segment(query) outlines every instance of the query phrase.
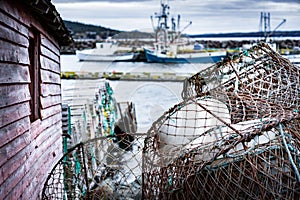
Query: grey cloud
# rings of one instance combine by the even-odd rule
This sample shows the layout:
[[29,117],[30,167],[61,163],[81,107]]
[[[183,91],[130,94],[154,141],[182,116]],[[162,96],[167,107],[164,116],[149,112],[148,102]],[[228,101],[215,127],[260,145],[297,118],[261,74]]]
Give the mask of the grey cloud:
[[[240,31],[253,31],[258,30],[260,16],[260,12],[265,10],[271,13],[271,23],[273,28],[280,23],[283,17],[288,21],[280,28],[283,30],[299,30],[299,22],[300,0],[226,0],[222,1],[200,0],[169,0],[171,9],[170,13],[175,16],[180,13],[183,27],[186,22],[193,21],[192,25],[187,31],[197,32],[201,31],[210,32],[218,31],[219,32],[231,32],[235,30]],[[146,28],[151,27],[150,17],[159,7],[159,0],[92,0],[52,0],[52,2],[57,4],[57,8],[61,9],[60,11],[66,19],[84,22],[94,24],[99,24],[112,27],[119,29]],[[83,10],[81,6],[61,6],[60,3],[73,3],[75,2],[109,2],[116,3],[112,6],[107,8],[99,4],[91,4]],[[117,3],[124,4],[129,2],[137,2],[139,6],[143,6],[143,9],[136,8],[133,6],[116,6]]]
[[289,3],[287,2],[294,3],[299,3],[300,5],[300,0],[271,0],[272,2],[276,2]]
[[[268,0],[264,1],[258,0],[237,0],[233,1],[219,1],[218,3],[212,4],[211,2],[207,1],[190,1],[191,3],[186,5],[187,9],[189,13],[193,13],[196,15],[202,14],[203,15],[224,15],[224,13],[229,14],[230,14],[231,11],[233,15],[235,12],[245,14],[258,12],[263,10],[267,2],[271,2],[282,3],[288,4],[291,3],[291,6],[295,6],[295,2],[299,2],[300,0]],[[267,9],[273,11],[274,7]],[[300,9],[300,5],[299,3],[299,7]]]

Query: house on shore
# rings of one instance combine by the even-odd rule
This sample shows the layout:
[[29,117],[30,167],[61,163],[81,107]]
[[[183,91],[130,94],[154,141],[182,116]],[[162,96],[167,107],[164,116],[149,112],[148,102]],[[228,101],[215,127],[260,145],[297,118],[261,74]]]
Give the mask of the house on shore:
[[40,199],[40,195],[46,178],[56,162],[61,158],[63,153],[62,146],[62,129],[60,63],[60,47],[71,43],[72,39],[59,14],[50,0],[0,0],[0,114],[0,199]]

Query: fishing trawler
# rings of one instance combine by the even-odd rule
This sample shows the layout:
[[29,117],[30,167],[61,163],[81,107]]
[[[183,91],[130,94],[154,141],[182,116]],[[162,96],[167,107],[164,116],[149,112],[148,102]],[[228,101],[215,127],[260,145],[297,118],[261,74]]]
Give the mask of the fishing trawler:
[[[161,9],[159,14],[155,14],[155,18],[157,18],[157,26],[153,26],[153,28],[155,36],[155,41],[154,46],[150,48],[144,47],[144,51],[147,62],[156,63],[214,63],[219,61],[226,56],[226,51],[216,51],[208,52],[203,50],[189,49],[183,49],[186,43],[182,37],[181,38],[183,31],[193,23],[191,22],[180,31],[180,14],[177,18],[177,23],[174,17],[171,18],[171,30],[169,24],[169,11],[170,7],[166,0],[161,0]],[[151,17],[152,23],[153,24],[153,17]]]

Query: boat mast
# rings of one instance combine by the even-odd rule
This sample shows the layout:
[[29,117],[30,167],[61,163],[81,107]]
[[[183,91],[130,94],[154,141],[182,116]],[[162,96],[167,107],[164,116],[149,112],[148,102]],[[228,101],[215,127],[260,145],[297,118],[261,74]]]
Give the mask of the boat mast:
[[156,42],[155,45],[155,49],[159,51],[160,52],[165,52],[171,49],[172,49],[173,54],[177,54],[177,45],[178,47],[180,41],[179,40],[182,34],[182,32],[193,22],[191,22],[181,30],[180,29],[180,20],[181,16],[179,15],[178,15],[176,20],[175,17],[172,17],[170,22],[171,24],[169,28],[169,15],[170,15],[169,11],[170,7],[168,3],[169,3],[169,0],[160,0],[160,12],[158,13],[154,13],[154,17],[157,18],[157,24],[155,27],[153,22],[153,18],[151,15],[151,20],[153,28],[155,35]]
[[160,11],[159,13],[155,12],[154,14],[155,18],[158,18],[157,22],[157,26],[155,28],[153,21],[153,16],[151,16],[151,21],[153,29],[155,32],[159,29],[168,29],[168,18],[169,12],[167,11],[171,8],[168,5],[168,0],[161,0],[160,7],[161,5]]
[[179,33],[180,29],[180,15],[178,13],[177,22],[177,30]]
[[[167,29],[169,28],[168,25],[168,17],[169,13],[168,11],[170,8],[168,4],[168,0],[161,0],[161,11],[159,16],[158,14],[159,21],[158,19],[158,24],[159,28],[163,28]],[[160,21],[162,20],[163,22]]]
[[169,10],[170,8],[168,4],[168,0],[161,0],[160,3],[161,8],[159,13],[154,13],[155,17],[156,19],[157,17],[157,23],[156,27],[154,27],[153,22],[153,18],[151,15],[152,24],[155,35],[156,42],[155,47],[158,50],[162,52],[163,51],[165,51],[168,47],[169,40],[168,37],[168,31],[169,27],[168,24]]

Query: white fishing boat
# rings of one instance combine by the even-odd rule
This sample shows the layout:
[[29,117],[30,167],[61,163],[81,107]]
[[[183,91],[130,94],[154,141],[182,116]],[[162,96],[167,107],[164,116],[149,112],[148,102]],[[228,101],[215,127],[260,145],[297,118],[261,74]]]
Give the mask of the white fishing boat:
[[[145,56],[148,62],[165,63],[214,63],[219,61],[227,55],[226,50],[219,51],[215,52],[209,52],[202,50],[194,50],[196,49],[189,50],[185,50],[184,47],[186,43],[182,37],[181,38],[183,31],[193,22],[191,22],[181,30],[179,25],[180,23],[180,15],[178,15],[176,23],[174,17],[171,18],[171,29],[168,24],[169,22],[169,10],[170,8],[167,2],[161,0],[161,8],[160,13],[154,15],[157,20],[157,26],[153,26],[155,37],[155,42],[152,48],[144,47]],[[152,21],[154,19],[151,17]]]
[[118,46],[115,42],[102,42],[100,43],[96,43],[96,48],[92,49],[78,50],[76,51],[76,55],[79,61],[101,61],[106,62],[127,61],[131,61],[135,58],[136,54],[129,51],[131,50],[131,49],[123,47],[123,48]]
[[300,54],[292,54],[288,55],[283,55],[283,57],[288,59],[289,61],[290,59],[290,62],[296,65],[300,66]]

